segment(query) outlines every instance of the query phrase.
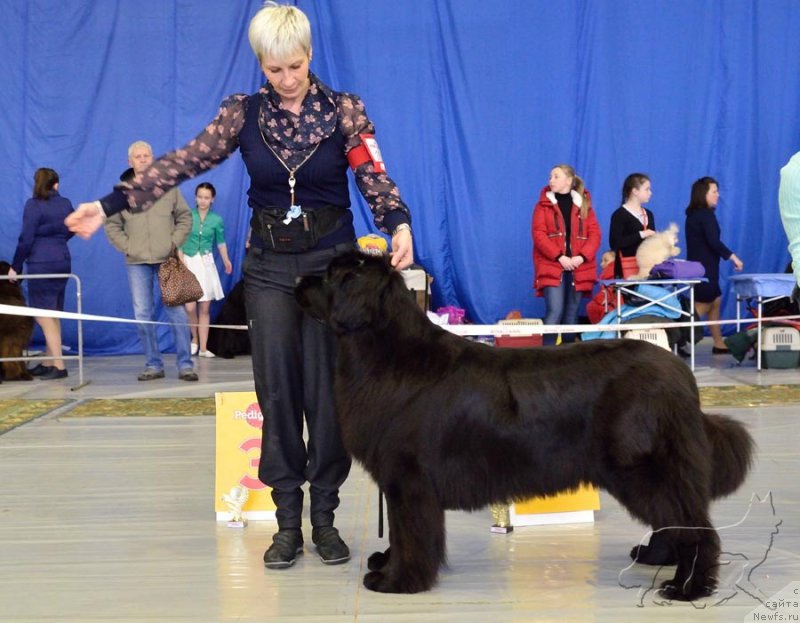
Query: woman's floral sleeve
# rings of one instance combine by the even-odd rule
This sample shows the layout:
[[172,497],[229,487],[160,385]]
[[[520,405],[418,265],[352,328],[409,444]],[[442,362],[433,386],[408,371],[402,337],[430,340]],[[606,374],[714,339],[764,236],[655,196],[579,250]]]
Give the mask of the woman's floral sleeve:
[[245,106],[247,95],[237,94],[228,97],[223,101],[215,118],[197,136],[184,146],[156,159],[147,170],[128,181],[115,185],[115,192],[100,201],[105,204],[112,204],[111,212],[115,211],[113,204],[120,201],[120,193],[124,196],[127,205],[123,206],[134,212],[144,211],[173,187],[218,165],[230,156],[238,147],[238,137],[245,120]]
[[[394,228],[401,223],[410,223],[410,211],[401,198],[396,184],[387,174],[376,172],[372,161],[369,160],[356,168],[354,174],[357,185],[373,213],[375,225],[383,232],[391,235]],[[375,128],[366,113],[364,105],[360,98],[352,94],[342,93],[339,98],[339,124],[346,138],[345,153],[361,144],[360,134],[375,134]]]

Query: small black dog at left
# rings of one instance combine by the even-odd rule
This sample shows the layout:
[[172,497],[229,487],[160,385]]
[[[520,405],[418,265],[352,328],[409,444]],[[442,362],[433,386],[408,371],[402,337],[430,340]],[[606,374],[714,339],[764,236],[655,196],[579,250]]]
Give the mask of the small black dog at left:
[[[15,358],[23,356],[23,351],[29,343],[33,332],[34,320],[30,317],[2,314],[0,318],[0,358]],[[0,303],[8,305],[27,306],[18,282],[14,283],[8,280],[0,280]],[[33,378],[27,370],[25,362],[20,361],[14,362],[2,362],[0,368],[2,372],[2,378],[6,380],[32,380]],[[9,263],[0,260],[0,275],[8,275],[11,267]]]
[[523,349],[492,348],[461,338],[431,323],[417,306],[401,275],[384,259],[353,253],[334,258],[324,277],[304,277],[295,289],[296,300],[310,315],[330,325],[337,336],[335,401],[345,447],[367,470],[386,495],[390,532],[390,550],[370,556],[364,586],[375,591],[409,593],[431,589],[445,557],[445,509],[478,509],[490,503],[553,494],[586,483],[605,488],[636,518],[654,529],[679,525],[652,548],[634,548],[635,559],[657,564],[673,556],[678,565],[673,579],[663,583],[662,592],[666,598],[690,600],[709,595],[716,587],[720,543],[709,517],[710,500],[732,493],[743,482],[751,463],[753,441],[741,424],[727,417],[703,414],[694,375],[678,357],[648,342],[633,340],[600,340],[559,347]]

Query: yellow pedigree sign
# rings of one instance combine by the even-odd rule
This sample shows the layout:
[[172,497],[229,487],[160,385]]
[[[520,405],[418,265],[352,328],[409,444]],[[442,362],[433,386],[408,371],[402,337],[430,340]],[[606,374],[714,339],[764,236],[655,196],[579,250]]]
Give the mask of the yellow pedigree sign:
[[275,519],[275,506],[272,500],[270,489],[258,481],[258,466],[260,455],[263,417],[254,392],[224,392],[215,394],[216,402],[216,457],[215,508],[217,520],[230,520],[230,512],[222,497],[237,486],[245,487],[248,491],[248,498],[242,508],[244,518],[251,520]]
[[594,522],[594,511],[600,509],[599,491],[594,487],[581,484],[575,491],[566,491],[550,496],[532,498],[515,503],[511,508],[513,525],[518,526]]

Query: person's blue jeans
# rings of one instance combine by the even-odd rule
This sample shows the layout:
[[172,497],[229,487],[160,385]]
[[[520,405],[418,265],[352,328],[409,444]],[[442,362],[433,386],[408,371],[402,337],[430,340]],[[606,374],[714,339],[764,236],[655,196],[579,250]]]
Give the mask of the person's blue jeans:
[[[158,277],[159,264],[129,264],[127,268],[135,320],[156,320],[156,301],[161,304],[160,288]],[[167,319],[171,326],[176,348],[176,363],[179,371],[194,368],[190,351],[191,334],[188,325],[188,319],[184,306],[170,306],[162,305]],[[151,324],[136,324],[146,359],[145,367],[163,371],[164,366],[159,347],[156,326]]]
[[[558,286],[543,288],[546,310],[544,325],[563,324],[576,324],[581,300],[583,294],[575,290],[573,283],[573,272],[563,270],[561,282]],[[548,346],[556,343],[556,334],[544,334],[543,343]],[[562,343],[571,342],[575,340],[576,333],[564,333],[562,337]]]

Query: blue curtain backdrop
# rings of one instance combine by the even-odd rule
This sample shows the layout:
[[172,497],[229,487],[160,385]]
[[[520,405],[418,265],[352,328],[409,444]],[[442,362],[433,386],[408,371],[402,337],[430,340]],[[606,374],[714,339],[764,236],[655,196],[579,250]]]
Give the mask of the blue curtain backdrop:
[[[480,2],[469,0],[297,1],[313,22],[314,71],[332,87],[361,94],[373,119],[388,168],[413,212],[417,260],[434,276],[434,304],[463,306],[472,322],[493,323],[514,308],[531,317],[543,315],[543,302],[533,296],[530,229],[532,206],[554,163],[571,162],[592,191],[606,246],[609,215],[620,204],[620,185],[627,174],[639,170],[651,175],[654,192],[650,205],[660,226],[682,221],[692,181],[707,174],[720,180],[722,199],[717,213],[725,241],[743,259],[747,272],[781,272],[789,258],[777,211],[778,170],[800,146],[800,4],[795,0],[593,0]],[[168,0],[0,0],[0,82],[5,86],[0,114],[1,259],[12,257],[36,167],[49,166],[61,173],[61,193],[76,204],[106,194],[127,164],[127,145],[145,138],[159,154],[187,142],[215,115],[219,102],[229,93],[254,91],[263,80],[246,39],[247,22],[260,5],[259,1]],[[82,280],[85,312],[132,318],[124,260],[100,233],[89,241],[72,240],[73,268]],[[247,178],[237,154],[203,178],[218,187],[217,209],[223,217],[235,274],[222,280],[227,290],[240,276],[249,215],[246,205]],[[85,324],[86,350],[96,353],[136,352],[139,348],[133,326]],[[362,199],[352,196],[360,234],[372,230],[371,219]],[[735,314],[723,266],[724,314]],[[191,205],[197,180],[181,187]],[[74,323],[65,323],[66,342],[75,343]],[[75,309],[75,288],[69,286],[67,309]]]

